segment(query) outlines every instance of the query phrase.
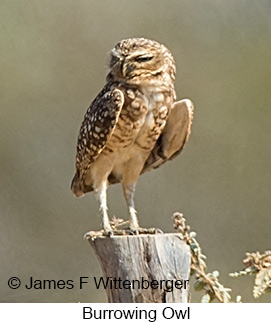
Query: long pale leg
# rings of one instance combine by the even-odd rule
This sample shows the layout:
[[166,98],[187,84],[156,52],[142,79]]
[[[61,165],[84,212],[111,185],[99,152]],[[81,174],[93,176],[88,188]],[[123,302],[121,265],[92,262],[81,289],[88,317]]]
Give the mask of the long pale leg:
[[137,231],[139,228],[137,213],[135,209],[134,198],[136,183],[137,182],[134,182],[129,184],[127,183],[123,183],[123,191],[128,208],[128,210],[130,218],[130,224],[129,226],[131,230],[133,230]]
[[136,156],[131,160],[127,163],[126,168],[123,175],[122,184],[123,191],[124,195],[128,208],[128,210],[130,218],[130,229],[134,231],[139,231],[140,227],[138,223],[137,213],[135,209],[134,198],[136,184],[146,158],[143,154],[139,154]]
[[108,233],[113,230],[112,229],[109,222],[108,212],[107,203],[107,191],[106,193],[107,187],[107,180],[103,180],[100,185],[94,188],[94,192],[97,199],[99,203],[99,210],[101,215],[102,221],[102,226],[106,234],[107,233]]
[[123,191],[128,208],[130,219],[130,226],[129,224],[130,229],[136,233],[141,233],[152,234],[161,232],[161,230],[153,228],[145,229],[140,227],[138,222],[137,213],[135,209],[134,199],[135,191],[137,180],[140,174],[145,161],[147,156],[144,156],[144,154],[138,154],[138,156],[134,157],[126,166],[122,181],[122,185]]
[[91,180],[93,184],[94,188],[94,192],[95,196],[98,201],[99,205],[99,210],[101,217],[102,223],[102,227],[105,233],[110,233],[112,230],[111,226],[109,222],[107,203],[107,180],[112,168],[112,160],[105,156],[101,156],[96,162],[91,169],[90,174]]

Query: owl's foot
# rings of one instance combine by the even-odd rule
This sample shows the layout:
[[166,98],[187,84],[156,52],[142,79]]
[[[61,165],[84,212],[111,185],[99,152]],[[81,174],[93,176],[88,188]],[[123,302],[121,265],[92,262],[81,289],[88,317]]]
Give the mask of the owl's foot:
[[150,234],[163,234],[162,230],[161,230],[157,228],[140,228],[140,227],[136,229],[129,228],[120,230],[113,230],[113,229],[109,231],[102,230],[98,231],[90,231],[86,233],[85,232],[84,239],[90,240],[94,240],[99,237],[107,237],[120,236],[131,235]]
[[99,230],[101,231],[90,231],[85,233],[84,235],[84,239],[90,240],[94,240],[99,237],[105,236],[109,235],[103,230]]
[[127,234],[126,231],[126,230],[102,230],[98,231],[90,231],[85,233],[84,235],[84,239],[90,240],[94,240],[99,237],[110,237],[119,235],[123,235]]
[[134,234],[132,235],[148,234],[163,234],[163,231],[161,229],[155,228],[143,228],[139,227],[137,228],[130,228],[130,231]]
[[132,235],[136,234],[134,230],[131,230],[127,228],[125,229],[119,229],[111,228],[111,230],[106,230],[92,231],[86,232],[84,235],[84,239],[90,240],[94,240],[99,237],[110,237],[117,236]]

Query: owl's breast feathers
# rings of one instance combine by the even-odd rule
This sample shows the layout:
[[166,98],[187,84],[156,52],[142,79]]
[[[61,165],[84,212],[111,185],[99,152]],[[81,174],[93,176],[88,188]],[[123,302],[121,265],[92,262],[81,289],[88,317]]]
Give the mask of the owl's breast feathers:
[[133,146],[139,147],[146,152],[151,151],[154,146],[164,127],[173,102],[173,95],[167,92],[155,91],[157,92],[150,91],[140,88],[126,88],[122,86],[120,89],[124,95],[124,103],[119,116],[116,126],[113,131],[111,137],[108,141],[104,149],[104,153],[119,150],[119,154],[123,152],[122,149]]

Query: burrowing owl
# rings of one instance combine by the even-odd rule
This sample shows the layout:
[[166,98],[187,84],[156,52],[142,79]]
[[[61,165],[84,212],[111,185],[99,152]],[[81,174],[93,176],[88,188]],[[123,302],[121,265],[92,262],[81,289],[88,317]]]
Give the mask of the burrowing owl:
[[139,175],[157,167],[176,156],[182,149],[190,134],[193,112],[193,103],[188,99],[177,102],[174,87],[174,82],[176,69],[173,56],[165,46],[155,41],[142,38],[133,38],[119,41],[111,52],[109,67],[110,71],[106,79],[106,84],[87,110],[80,131],[78,139],[76,161],[76,172],[71,184],[71,188],[74,194],[79,197],[92,190],[98,199],[104,232],[108,233],[112,230],[108,216],[106,192],[108,184],[121,183],[128,208],[130,219],[130,229],[136,232],[140,231],[134,203],[135,188]]

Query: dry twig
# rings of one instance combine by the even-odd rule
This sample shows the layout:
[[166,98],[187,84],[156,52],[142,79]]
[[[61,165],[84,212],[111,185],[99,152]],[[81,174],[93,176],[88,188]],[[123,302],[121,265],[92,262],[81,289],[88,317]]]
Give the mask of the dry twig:
[[[216,299],[221,303],[225,303],[230,302],[231,298],[230,293],[231,289],[225,287],[218,281],[219,274],[218,270],[211,273],[206,273],[207,266],[205,261],[206,257],[202,252],[199,244],[195,238],[197,233],[193,232],[190,232],[190,227],[186,225],[186,221],[183,215],[177,212],[173,215],[174,219],[174,228],[178,230],[183,236],[183,240],[190,246],[191,252],[191,276],[195,274],[196,280],[194,287],[196,291],[204,290],[204,295],[201,301],[204,302],[210,302]],[[241,298],[239,296],[236,301],[240,302]]]
[[238,277],[246,275],[250,275],[255,274],[255,282],[253,290],[253,297],[257,298],[266,292],[271,292],[271,250],[268,250],[261,254],[257,251],[256,253],[246,253],[246,257],[243,262],[246,268],[240,271],[236,272],[230,274],[231,277]]

